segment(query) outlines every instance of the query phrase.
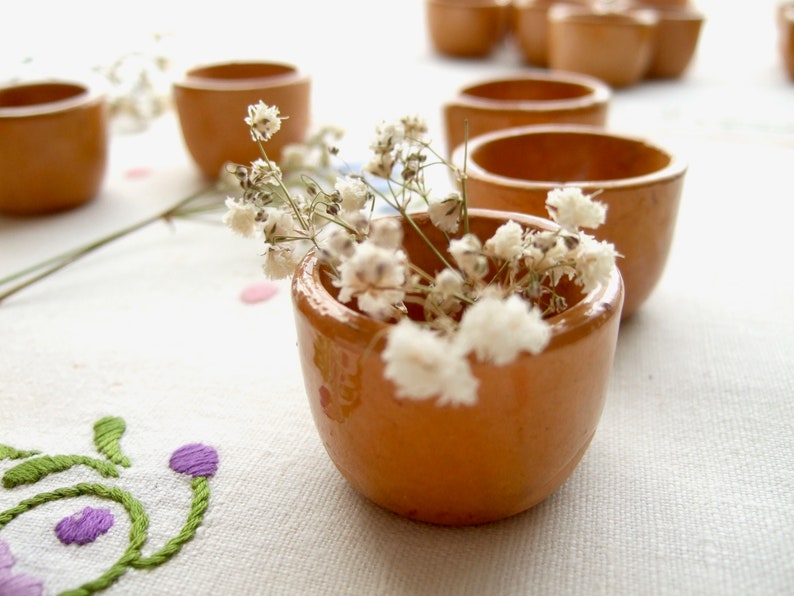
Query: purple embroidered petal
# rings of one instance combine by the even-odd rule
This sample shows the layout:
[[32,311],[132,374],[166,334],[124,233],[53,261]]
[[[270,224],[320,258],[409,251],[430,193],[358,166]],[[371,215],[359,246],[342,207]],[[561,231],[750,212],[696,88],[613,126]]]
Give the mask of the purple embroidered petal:
[[41,596],[43,593],[43,581],[24,574],[9,575],[9,574],[4,576],[0,576],[0,596]]
[[171,469],[177,472],[189,475],[193,477],[205,477],[212,476],[217,470],[219,458],[216,450],[212,447],[197,443],[185,445],[176,450],[172,455],[169,462]]
[[68,545],[74,543],[82,545],[95,541],[100,535],[106,533],[113,525],[114,519],[110,509],[95,509],[91,507],[85,507],[82,511],[61,520],[55,527],[56,534],[61,542]]
[[15,560],[8,545],[4,540],[0,540],[0,577],[2,577],[2,571],[6,569],[11,569],[15,562]]

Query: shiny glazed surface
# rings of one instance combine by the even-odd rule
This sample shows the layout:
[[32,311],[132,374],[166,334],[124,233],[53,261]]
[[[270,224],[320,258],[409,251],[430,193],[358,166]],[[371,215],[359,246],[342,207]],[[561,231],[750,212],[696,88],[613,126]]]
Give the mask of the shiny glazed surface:
[[[501,367],[476,364],[473,369],[481,383],[478,403],[471,407],[437,407],[433,401],[415,401],[397,398],[392,384],[383,379],[380,355],[387,325],[360,314],[335,300],[316,259],[311,255],[304,260],[293,280],[292,291],[299,350],[307,395],[317,430],[333,463],[356,490],[384,508],[413,519],[447,525],[464,525],[490,522],[522,512],[548,497],[572,473],[594,435],[603,407],[615,349],[623,296],[622,282],[617,271],[608,285],[592,292],[552,319],[553,338],[547,350],[538,356],[522,355],[515,363]],[[505,214],[472,210],[472,230],[484,236],[506,220]],[[510,217],[526,225],[553,226],[545,220],[515,214]],[[416,235],[406,235],[406,248],[414,257],[421,253]]]
[[281,115],[286,117],[279,132],[267,144],[266,149],[271,159],[279,159],[282,146],[303,141],[310,125],[310,78],[288,64],[257,62],[230,62],[197,67],[187,72],[185,78],[173,84],[173,95],[183,137],[189,153],[205,177],[210,180],[217,178],[226,162],[247,164],[261,156],[258,145],[253,141],[244,120],[249,105],[255,104],[260,100],[279,107]]
[[507,0],[425,0],[425,8],[428,34],[434,49],[439,53],[454,57],[473,58],[487,56],[504,37],[509,27],[509,6]]
[[[672,243],[687,164],[671,153],[645,140],[592,128],[572,126],[524,127],[491,133],[472,139],[468,147],[467,188],[469,204],[474,207],[525,213],[547,218],[545,200],[549,190],[564,184],[579,186],[587,192],[602,191],[598,198],[608,206],[606,223],[592,232],[597,238],[612,241],[623,256],[618,262],[626,288],[623,318],[632,315],[650,295],[662,275]],[[459,149],[452,158],[459,167],[463,162],[463,152]]]
[[0,212],[11,215],[41,215],[75,208],[94,198],[100,189],[106,171],[108,148],[108,110],[104,96],[95,94],[83,85],[70,82],[49,81],[0,88]]

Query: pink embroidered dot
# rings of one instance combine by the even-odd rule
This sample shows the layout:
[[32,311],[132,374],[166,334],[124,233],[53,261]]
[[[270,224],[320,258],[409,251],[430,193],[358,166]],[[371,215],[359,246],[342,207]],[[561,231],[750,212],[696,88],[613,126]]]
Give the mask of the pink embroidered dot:
[[126,171],[125,174],[127,178],[141,178],[149,175],[151,170],[146,167],[135,167],[137,168],[132,168]]
[[41,596],[44,590],[43,585],[43,581],[31,576],[24,574],[13,574],[11,570],[15,563],[15,560],[8,546],[4,541],[0,540],[0,596]]
[[276,284],[267,282],[263,282],[249,285],[241,292],[240,297],[243,302],[248,304],[252,304],[266,301],[273,297],[278,292],[278,287]]
[[212,447],[197,443],[185,445],[176,450],[172,455],[169,462],[171,469],[179,473],[186,474],[194,477],[207,477],[211,476],[216,472],[219,460],[217,451]]
[[83,545],[95,541],[100,535],[106,533],[113,525],[114,519],[110,509],[95,509],[91,507],[85,507],[82,511],[68,517],[63,518],[56,526],[55,531],[60,541],[64,544],[75,544]]

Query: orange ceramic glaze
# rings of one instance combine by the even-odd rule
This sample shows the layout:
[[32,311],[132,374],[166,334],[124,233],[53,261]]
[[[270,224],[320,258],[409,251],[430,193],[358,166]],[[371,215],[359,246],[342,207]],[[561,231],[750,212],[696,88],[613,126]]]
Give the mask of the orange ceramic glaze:
[[462,88],[455,97],[443,105],[443,112],[447,146],[450,153],[465,140],[467,127],[469,138],[495,130],[524,125],[551,123],[571,123],[597,125],[605,125],[611,93],[610,88],[598,79],[575,73],[548,71],[543,70],[520,76],[482,81]]
[[264,145],[269,157],[278,161],[282,146],[304,141],[310,125],[310,78],[288,64],[261,62],[230,62],[199,67],[189,70],[184,78],[173,85],[173,95],[184,140],[190,154],[206,178],[213,179],[218,178],[224,164],[228,162],[247,164],[261,156],[259,147],[252,139],[244,119],[247,115],[248,107],[262,100],[267,104],[278,106],[283,120],[281,130]]
[[584,0],[567,0],[563,2],[552,0],[515,0],[511,6],[511,23],[513,36],[525,62],[542,67],[548,66],[548,12],[550,7],[555,4],[565,3],[574,4],[589,4]]
[[704,15],[698,11],[690,8],[657,8],[656,11],[659,19],[655,39],[653,56],[646,76],[654,78],[677,78],[683,74],[691,62],[695,52],[704,20]]
[[[608,284],[584,296],[573,285],[567,289],[570,308],[549,320],[554,333],[547,350],[536,356],[524,354],[507,366],[473,364],[473,371],[480,381],[478,401],[474,406],[439,407],[432,400],[418,401],[397,397],[392,383],[384,379],[381,354],[388,325],[358,313],[334,299],[334,291],[317,259],[311,254],[301,264],[291,284],[298,342],[306,389],[314,421],[331,460],[353,487],[378,505],[412,519],[447,525],[464,525],[490,522],[522,512],[545,499],[568,478],[587,448],[595,432],[602,411],[615,350],[623,296],[622,282],[617,269]],[[472,231],[485,238],[509,218],[528,226],[552,229],[553,223],[524,215],[471,210]],[[406,228],[405,246],[412,259],[433,272],[433,262],[414,232]],[[436,241],[441,239],[422,214],[417,216],[420,226]]]
[[549,65],[553,68],[583,73],[599,78],[614,87],[624,87],[637,83],[644,77],[651,62],[658,19],[657,12],[649,9],[602,10],[598,8],[560,4],[552,7],[548,14],[549,23],[548,42]]
[[475,58],[487,56],[505,36],[509,28],[509,0],[424,0],[429,38],[436,51],[449,56],[465,58]]
[[[608,205],[606,223],[592,232],[597,238],[611,241],[623,256],[618,262],[626,286],[626,297],[623,313],[624,319],[633,314],[648,297],[662,275],[672,242],[686,167],[683,161],[668,151],[645,140],[592,127],[558,125],[515,128],[480,136],[471,140],[468,147],[467,180],[467,195],[470,206],[548,216],[544,201],[549,190],[564,185],[579,186],[589,193],[599,191],[598,200]],[[454,163],[462,168],[464,152],[460,148],[453,157]]]
[[108,147],[108,109],[104,96],[93,93],[83,84],[61,81],[48,81],[24,84],[0,88],[0,212],[12,215],[40,215],[74,208],[94,198],[100,189],[106,171]]

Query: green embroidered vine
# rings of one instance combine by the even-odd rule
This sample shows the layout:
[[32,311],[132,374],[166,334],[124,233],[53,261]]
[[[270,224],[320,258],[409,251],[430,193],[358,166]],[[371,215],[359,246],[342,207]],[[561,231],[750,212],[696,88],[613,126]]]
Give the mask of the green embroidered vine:
[[[90,495],[118,503],[124,508],[131,521],[128,547],[117,561],[98,577],[63,594],[70,595],[88,595],[109,587],[130,569],[154,568],[166,562],[194,537],[208,507],[210,494],[208,479],[217,470],[218,456],[215,448],[198,443],[183,446],[172,453],[168,464],[172,470],[191,477],[192,501],[184,524],[179,533],[153,554],[144,557],[141,551],[148,538],[149,518],[142,503],[130,493],[120,488],[94,483],[82,483],[37,494],[0,513],[0,530],[16,518],[42,504]],[[105,477],[119,477],[118,466],[126,468],[132,465],[121,449],[121,438],[126,429],[124,420],[107,416],[94,424],[94,443],[99,454],[109,461],[79,455],[39,456],[39,452],[19,450],[0,444],[0,461],[22,459],[26,460],[6,471],[2,481],[4,488],[9,489],[25,484],[34,484],[48,475],[58,473],[79,465],[85,466]],[[56,531],[81,545],[94,539],[113,525],[111,513],[87,507],[80,515],[65,519],[56,527]],[[34,578],[25,577],[30,587],[43,589],[43,582]],[[59,538],[66,544],[65,539],[59,533]],[[0,576],[0,593],[3,580]]]

